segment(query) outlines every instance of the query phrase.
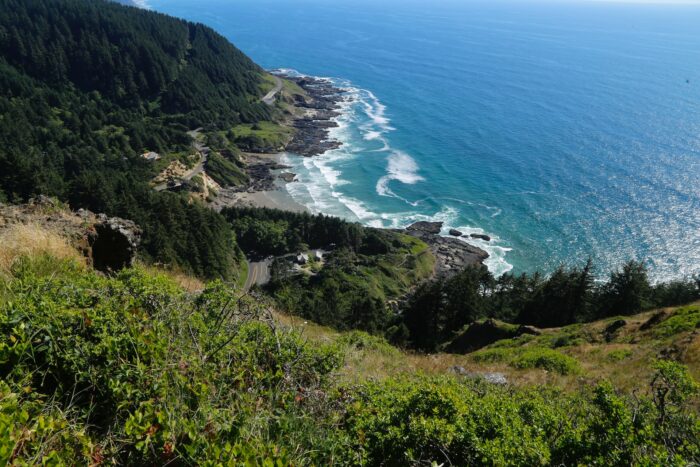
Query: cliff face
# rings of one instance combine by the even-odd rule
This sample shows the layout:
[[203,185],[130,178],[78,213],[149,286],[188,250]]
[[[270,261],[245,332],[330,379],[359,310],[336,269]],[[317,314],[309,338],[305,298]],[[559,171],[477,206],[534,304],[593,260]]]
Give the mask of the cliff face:
[[[0,204],[0,236],[6,236],[11,231],[15,230],[13,237],[20,235],[26,237],[41,232],[34,243],[45,243],[47,238],[59,238],[67,240],[68,244],[84,256],[88,263],[96,269],[104,272],[115,271],[133,265],[141,237],[141,230],[134,222],[116,217],[109,217],[103,214],[96,214],[82,209],[74,213],[53,199],[41,196],[26,204],[8,206]],[[24,238],[23,244],[18,248],[29,253],[33,248],[28,238]]]

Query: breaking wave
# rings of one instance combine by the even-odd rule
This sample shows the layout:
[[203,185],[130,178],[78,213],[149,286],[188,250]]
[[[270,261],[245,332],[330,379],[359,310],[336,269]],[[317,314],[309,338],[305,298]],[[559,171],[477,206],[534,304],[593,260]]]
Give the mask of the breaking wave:
[[[387,135],[394,130],[387,114],[387,109],[372,92],[352,85],[349,81],[335,78],[315,77],[324,80],[345,91],[345,99],[340,103],[339,116],[334,119],[338,126],[330,130],[329,137],[342,143],[339,148],[314,157],[302,157],[292,154],[285,154],[280,162],[293,168],[289,169],[297,175],[298,182],[286,184],[286,189],[296,201],[306,206],[311,212],[337,216],[358,221],[365,225],[382,228],[403,228],[414,222],[422,220],[443,222],[445,236],[452,227],[467,233],[464,240],[487,251],[490,255],[485,264],[494,274],[499,275],[511,270],[512,266],[504,259],[510,248],[503,246],[500,239],[492,234],[492,242],[469,238],[469,233],[485,233],[480,228],[460,225],[460,214],[457,209],[448,205],[441,206],[431,216],[416,209],[425,199],[411,200],[396,193],[401,185],[414,185],[425,180],[415,159],[408,152],[392,147]],[[357,175],[357,168],[367,162],[368,157],[373,165],[384,163],[384,173],[378,176],[373,183],[376,196],[397,199],[398,207],[388,211],[374,207],[381,204],[365,190],[361,192],[342,186],[355,184],[365,186],[376,171]],[[305,75],[291,69],[274,70],[291,76],[300,77]],[[499,211],[489,212],[493,216],[500,215]]]

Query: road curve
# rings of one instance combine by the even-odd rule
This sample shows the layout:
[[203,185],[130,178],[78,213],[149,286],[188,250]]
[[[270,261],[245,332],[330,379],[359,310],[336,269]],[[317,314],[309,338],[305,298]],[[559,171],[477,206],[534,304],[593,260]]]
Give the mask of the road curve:
[[282,89],[283,85],[282,81],[279,77],[272,75],[276,83],[275,87],[266,95],[262,99],[263,102],[269,106],[274,105],[276,96]]
[[252,262],[248,261],[248,274],[243,289],[246,293],[255,285],[261,286],[267,284],[270,279],[270,274],[269,269],[270,261],[268,260],[257,262]]

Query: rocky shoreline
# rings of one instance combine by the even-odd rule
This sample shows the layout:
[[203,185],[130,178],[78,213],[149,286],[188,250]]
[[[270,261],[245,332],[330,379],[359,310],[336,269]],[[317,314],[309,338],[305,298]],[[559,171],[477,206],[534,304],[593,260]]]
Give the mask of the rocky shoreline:
[[443,226],[443,222],[431,222],[421,221],[408,226],[403,232],[422,240],[428,244],[436,258],[436,265],[435,274],[437,278],[446,278],[456,274],[468,266],[482,265],[489,255],[486,251],[453,237],[444,237],[440,235]]
[[[279,77],[293,82],[305,91],[306,96],[295,95],[293,106],[302,111],[301,115],[289,120],[288,125],[294,128],[294,134],[283,150],[307,157],[317,156],[341,146],[341,142],[329,138],[329,131],[339,125],[332,119],[342,115],[339,111],[341,102],[345,100],[345,90],[335,87],[327,80],[310,77],[295,77],[280,73],[274,73]],[[236,203],[237,194],[276,191],[280,189],[277,180],[287,183],[296,182],[296,173],[274,173],[291,167],[281,164],[274,159],[277,154],[269,154],[262,151],[245,153],[246,163],[245,170],[250,180],[246,185],[237,187],[226,187],[221,190],[213,204],[216,210]]]
[[346,99],[344,90],[336,87],[326,80],[310,77],[294,77],[282,74],[278,74],[277,76],[295,83],[307,93],[307,97],[296,95],[294,106],[305,111],[303,116],[293,120],[292,125],[295,129],[295,133],[292,139],[285,148],[287,151],[307,157],[319,155],[331,150],[339,148],[342,144],[340,141],[329,139],[330,130],[339,126],[333,119],[340,116],[340,103]]

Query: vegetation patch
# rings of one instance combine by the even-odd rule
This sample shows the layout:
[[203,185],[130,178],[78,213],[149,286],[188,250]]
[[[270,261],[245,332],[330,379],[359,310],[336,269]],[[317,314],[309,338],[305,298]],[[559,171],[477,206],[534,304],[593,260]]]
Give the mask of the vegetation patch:
[[[658,361],[646,390],[628,397],[606,383],[568,394],[544,385],[527,388],[497,386],[483,381],[448,376],[426,377],[404,372],[401,376],[375,381],[362,374],[387,361],[399,361],[403,355],[381,338],[357,331],[311,342],[271,318],[264,299],[242,296],[221,282],[210,283],[199,293],[187,293],[170,277],[135,267],[108,278],[91,272],[72,259],[59,259],[45,255],[20,257],[0,285],[7,294],[0,304],[0,464],[82,465],[107,461],[128,465],[157,465],[171,463],[196,465],[404,465],[452,463],[458,465],[688,465],[700,461],[700,422],[693,408],[699,388],[685,367],[674,362]],[[496,349],[516,361],[561,372],[572,365],[554,357],[556,350]],[[353,378],[345,384],[334,377],[343,363],[354,365]]]
[[615,349],[608,352],[605,357],[609,362],[620,362],[629,358],[633,356],[634,352],[630,349],[623,348],[625,349]]
[[515,355],[517,355],[517,351],[509,348],[491,348],[478,351],[471,354],[470,356],[473,361],[479,363],[488,363],[486,364],[495,363],[508,362],[512,360]]
[[270,121],[261,121],[256,123],[242,124],[236,126],[231,129],[226,136],[237,145],[241,149],[245,151],[256,152],[273,152],[283,149],[293,134],[293,130],[286,126]]
[[577,360],[554,350],[548,349],[528,349],[510,362],[510,365],[519,369],[526,369],[537,368],[558,373],[564,375],[575,374],[580,371],[580,366]]
[[222,187],[231,186],[243,186],[248,180],[248,176],[242,167],[235,163],[225,158],[220,154],[215,152],[211,152],[208,157],[205,168],[208,175]]
[[699,327],[700,327],[700,306],[689,306],[678,309],[673,314],[673,315],[661,322],[653,328],[653,334],[657,337],[669,337],[684,332],[691,331]]

